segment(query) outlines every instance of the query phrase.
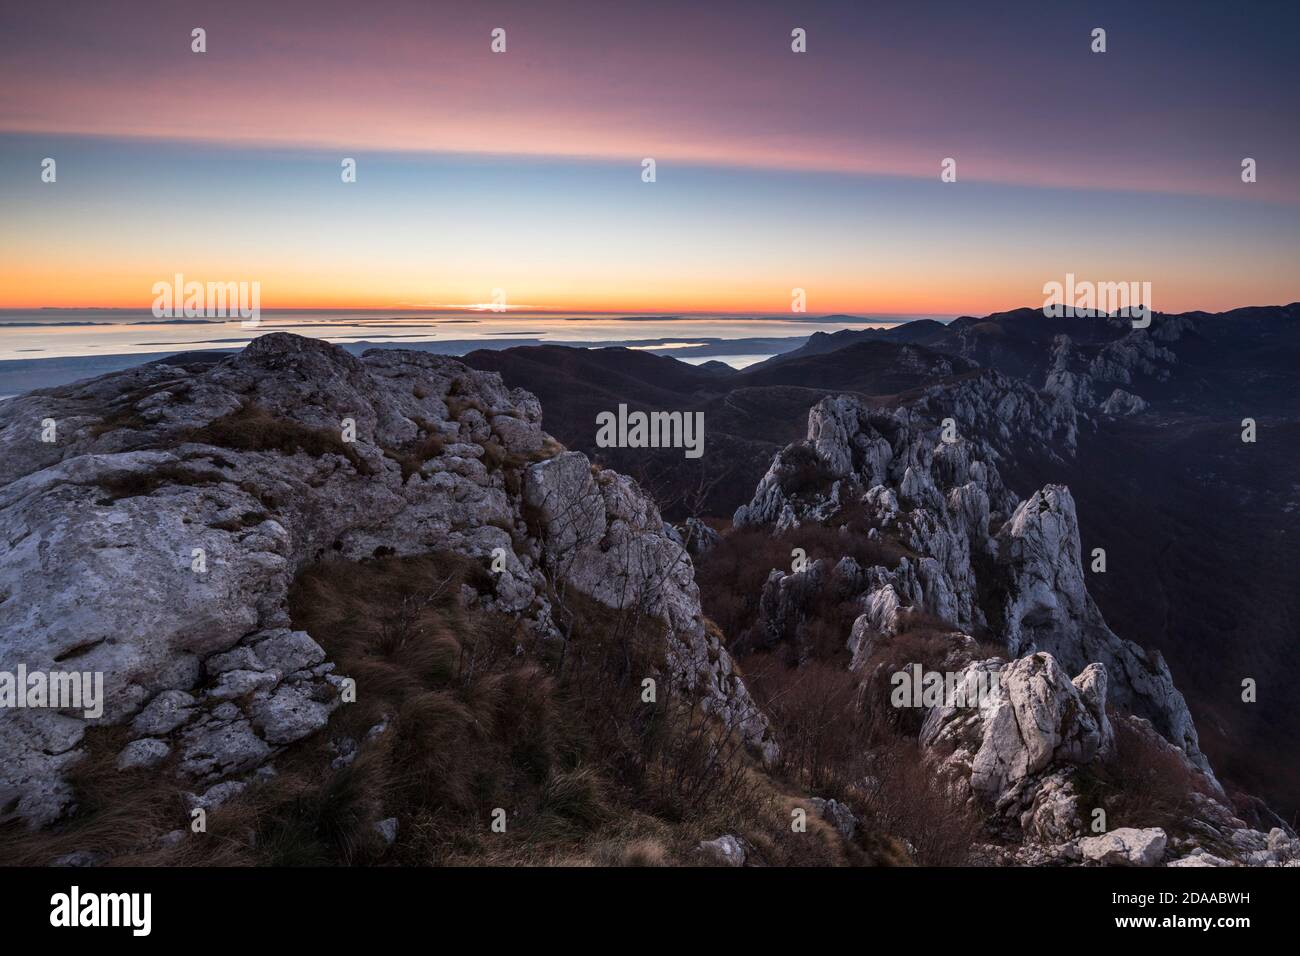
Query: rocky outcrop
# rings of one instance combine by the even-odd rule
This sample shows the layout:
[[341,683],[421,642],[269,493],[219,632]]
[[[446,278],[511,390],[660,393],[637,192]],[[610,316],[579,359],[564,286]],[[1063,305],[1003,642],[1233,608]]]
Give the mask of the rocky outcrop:
[[1138,414],[1146,410],[1149,406],[1145,400],[1138,396],[1117,387],[1100,407],[1101,412],[1109,416],[1122,417]]
[[1067,487],[1048,485],[1020,504],[996,536],[997,561],[1005,570],[1008,587],[1001,612],[1004,641],[1014,657],[1041,650],[1050,653],[1068,670],[1078,670],[1095,661],[1103,664],[1112,677],[1110,701],[1130,712],[1149,719],[1166,738],[1178,745],[1201,770],[1212,776],[1185,700],[1175,686],[1166,663],[1158,651],[1148,652],[1114,634],[1108,627],[1085,585],[1076,507]]
[[[126,768],[171,760],[201,799],[218,787],[241,785],[282,750],[323,727],[346,682],[309,634],[292,629],[285,598],[297,572],[328,555],[352,559],[449,551],[499,566],[490,592],[468,597],[518,619],[541,640],[555,634],[556,590],[575,590],[611,608],[642,610],[661,625],[672,679],[704,696],[709,708],[770,757],[775,745],[724,649],[705,631],[689,555],[668,535],[655,507],[631,481],[558,449],[541,428],[541,408],[532,396],[448,358],[423,352],[375,349],[358,358],[318,340],[272,333],[213,366],[159,363],[11,400],[0,407],[0,436],[9,452],[0,463],[0,639],[4,666],[103,673],[106,701],[101,723],[130,724],[133,739],[118,760]],[[0,710],[0,807],[34,824],[49,823],[73,804],[65,773],[80,757],[89,720],[77,711]],[[42,441],[43,424],[53,420],[56,441]]]
[[[1189,790],[1179,829],[1188,834],[1168,838],[1163,829],[1121,827],[1105,831],[1109,800],[1098,796],[1091,775],[1114,753],[1115,730],[1105,706],[1107,671],[1095,662],[1070,681],[1052,656],[1040,652],[1008,663],[994,659],[969,662],[959,679],[968,692],[958,703],[928,709],[920,737],[939,770],[955,789],[978,803],[986,811],[989,831],[1013,840],[1010,851],[984,847],[992,863],[1033,866],[1078,864],[1152,866],[1168,859],[1173,866],[1289,866],[1300,857],[1300,841],[1279,827],[1264,835],[1234,816],[1222,794],[1210,793],[1214,779],[1201,773],[1180,749],[1165,741],[1146,720],[1128,715],[1117,718],[1156,751],[1162,748],[1184,763],[1189,784],[1207,791]],[[975,688],[992,686],[993,692],[981,700],[974,695]],[[991,672],[997,672],[999,681],[980,680]],[[1201,843],[1217,848],[1212,854]]]
[[721,535],[706,523],[694,517],[688,517],[684,523],[680,533],[682,541],[687,551],[693,559],[698,559],[709,553],[721,540]]
[[[810,409],[807,441],[783,449],[761,481],[750,504],[739,508],[733,520],[737,526],[769,525],[779,532],[796,528],[804,521],[822,521],[850,507],[863,507],[866,517],[897,537],[920,557],[891,568],[863,569],[864,609],[883,602],[916,606],[966,629],[983,623],[983,613],[977,602],[972,556],[988,549],[987,527],[992,513],[1008,514],[1016,499],[1004,486],[993,462],[1000,454],[996,447],[1012,440],[1001,424],[991,425],[1003,409],[1010,417],[1044,415],[1036,424],[1049,437],[1055,430],[1048,411],[1014,386],[1006,403],[995,402],[986,385],[979,380],[957,386],[955,395],[927,394],[918,405],[885,411],[849,395],[826,398]],[[791,489],[811,471],[829,485],[829,491],[800,492]],[[944,440],[942,418],[932,418],[932,407],[954,421],[953,441]],[[889,587],[894,597],[871,596]]]
[[[970,663],[958,681],[972,688],[991,687],[993,691],[970,707],[968,694],[960,702],[930,709],[921,733],[921,742],[930,749],[952,750],[945,762],[979,798],[1005,813],[1014,801],[1025,801],[1027,790],[1045,770],[1066,764],[1085,765],[1107,753],[1113,745],[1113,733],[1105,711],[1106,670],[1094,663],[1071,681],[1051,655],[1039,653],[1004,664],[995,659]],[[982,673],[996,672],[998,680],[979,680]]]
[[[877,653],[924,611],[928,639],[949,642],[942,668],[956,667],[957,701],[926,706],[919,741],[956,792],[984,808],[990,830],[1018,846],[1005,861],[1034,866],[1084,862],[1148,866],[1163,859],[1164,844],[1123,834],[1103,842],[1082,842],[1098,835],[1093,772],[1115,753],[1114,713],[1153,750],[1164,748],[1185,768],[1194,807],[1184,822],[1213,842],[1256,839],[1234,814],[1199,745],[1194,722],[1163,658],[1111,632],[1087,589],[1075,502],[1064,485],[1046,485],[1021,502],[1004,484],[998,466],[1026,450],[1041,455],[1049,442],[1066,454],[1092,384],[1072,377],[1071,342],[1057,341],[1061,358],[1056,395],[1043,398],[994,374],[936,387],[912,403],[888,408],[851,395],[825,398],[810,411],[807,438],[780,451],[749,504],[736,511],[736,525],[767,527],[797,544],[799,529],[809,523],[865,529],[866,538],[891,541],[902,555],[888,564],[861,567],[853,557],[814,561],[801,571],[772,570],[762,593],[758,618],[773,641],[796,630],[826,597],[854,602],[859,613],[845,637],[852,668],[866,683],[880,675]],[[973,658],[979,646],[971,633],[1005,645],[1007,658]],[[1170,842],[1170,855],[1188,856],[1198,843]],[[1244,847],[1230,859],[1247,863],[1258,850]],[[1001,415],[1014,426],[1001,429],[986,417]],[[1270,864],[1284,865],[1291,843]]]
[[826,799],[814,797],[809,799],[817,813],[825,820],[832,825],[844,840],[852,842],[860,823],[848,806],[834,799]]
[[[1042,401],[1032,390],[993,371],[952,384],[928,389],[917,401],[890,409],[877,407],[860,398],[846,395],[824,398],[810,409],[806,440],[781,450],[760,482],[750,503],[737,510],[732,520],[736,526],[773,525],[778,531],[797,526],[801,520],[821,520],[849,502],[854,487],[873,494],[872,506],[884,515],[909,502],[948,516],[948,495],[968,484],[976,487],[957,492],[951,509],[965,524],[980,517],[984,500],[989,510],[1005,510],[1015,503],[993,464],[1026,442],[1052,456],[1058,441],[1071,446],[1076,427],[1073,417]],[[821,487],[809,495],[793,489],[811,473]],[[944,419],[952,419],[952,428],[944,430]]]
[[[1173,351],[1159,344],[1149,328],[1133,331],[1122,338],[1103,347],[1092,360],[1088,368],[1088,376],[1100,383],[1132,384],[1135,378],[1140,375],[1163,381],[1169,377],[1169,366],[1177,364],[1177,357]],[[1162,323],[1158,327],[1167,342],[1174,330]]]
[[1100,344],[1075,342],[1068,334],[1058,334],[1053,338],[1050,359],[1042,387],[1042,391],[1082,413],[1096,409],[1109,416],[1121,416],[1139,413],[1147,408],[1147,401],[1120,386],[1131,386],[1143,380],[1158,383],[1168,382],[1179,358],[1170,346],[1195,329],[1195,322],[1188,316],[1154,315],[1150,328],[1133,329],[1129,320],[1111,319],[1106,323],[1113,338]]
[[[1209,775],[1192,719],[1162,657],[1119,638],[1107,626],[1085,585],[1078,522],[1073,499],[1065,486],[1049,485],[1022,502],[1004,485],[997,464],[1021,447],[1068,441],[1074,433],[1059,416],[1070,414],[1000,375],[992,374],[930,390],[915,403],[884,410],[853,396],[826,397],[810,410],[807,439],[780,452],[749,503],[736,512],[735,524],[791,531],[807,521],[825,521],[853,507],[862,510],[876,535],[889,534],[916,556],[905,556],[893,567],[835,569],[858,599],[862,612],[847,639],[856,667],[875,636],[893,634],[905,612],[919,609],[963,632],[990,626],[1014,658],[1045,650],[1072,674],[1095,662],[1107,668],[1110,702],[1148,719]],[[808,611],[803,605],[819,592],[811,569],[803,574],[774,571],[763,593],[762,619],[774,635]]]

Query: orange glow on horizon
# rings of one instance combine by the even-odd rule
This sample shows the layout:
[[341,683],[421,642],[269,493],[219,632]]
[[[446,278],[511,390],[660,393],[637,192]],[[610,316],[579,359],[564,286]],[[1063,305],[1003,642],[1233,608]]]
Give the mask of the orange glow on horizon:
[[[481,313],[500,316],[589,315],[662,315],[685,314],[792,317],[787,290],[712,289],[639,290],[637,294],[624,296],[609,293],[554,295],[540,291],[520,290],[528,304],[494,311],[489,303],[457,305],[455,297],[418,298],[342,288],[324,290],[280,283],[262,284],[260,306],[263,311],[288,310],[320,311],[345,310],[422,313]],[[1024,307],[1039,307],[1043,298],[1036,289],[1025,287],[1018,296],[990,285],[986,288],[929,286],[922,292],[900,287],[873,286],[870,291],[809,287],[805,315],[814,316],[837,314],[858,315],[977,316]],[[62,281],[54,294],[43,294],[29,276],[0,275],[0,309],[38,311],[44,309],[124,309],[150,311],[154,296],[140,294],[140,283],[127,281],[100,283],[97,276],[83,275],[75,282]],[[1249,304],[1286,304],[1285,296],[1248,303],[1219,299],[1199,289],[1184,301],[1165,295],[1159,310],[1173,312],[1192,310],[1223,311]],[[202,281],[199,272],[188,277]]]

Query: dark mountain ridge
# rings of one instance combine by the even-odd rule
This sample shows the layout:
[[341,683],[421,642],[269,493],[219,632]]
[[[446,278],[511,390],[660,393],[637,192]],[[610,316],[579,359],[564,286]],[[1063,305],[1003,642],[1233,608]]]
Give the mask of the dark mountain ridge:
[[[1020,497],[1052,481],[1072,488],[1085,549],[1106,548],[1109,569],[1089,578],[1096,600],[1116,631],[1164,653],[1202,731],[1205,752],[1227,778],[1261,794],[1287,815],[1300,810],[1300,696],[1292,690],[1299,663],[1296,638],[1300,607],[1300,379],[1300,303],[1217,313],[1153,314],[1149,329],[1133,329],[1130,319],[1047,317],[1033,308],[892,329],[815,333],[804,347],[723,378],[707,378],[682,363],[610,349],[537,364],[521,350],[469,355],[468,365],[491,368],[542,397],[548,428],[561,439],[642,480],[673,520],[693,512],[725,521],[761,478],[775,450],[804,433],[808,408],[827,395],[845,391],[882,404],[912,400],[955,379],[998,372],[1031,386],[1072,427],[1047,444],[1018,442],[1013,424],[1000,467],[1009,487]],[[643,407],[704,410],[707,454],[696,463],[664,450],[593,449],[594,415],[619,400]],[[1259,683],[1259,702],[1243,707],[1240,682],[1248,677]],[[1256,420],[1257,441],[1242,442],[1244,418]]]

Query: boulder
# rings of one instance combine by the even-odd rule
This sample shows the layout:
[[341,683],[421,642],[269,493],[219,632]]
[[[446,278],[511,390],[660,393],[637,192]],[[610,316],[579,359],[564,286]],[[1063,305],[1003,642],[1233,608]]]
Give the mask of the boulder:
[[747,856],[744,841],[732,835],[724,835],[713,840],[701,842],[696,849],[696,853],[707,865],[730,867],[739,867],[744,866]]
[[1119,828],[1103,835],[1084,838],[1078,842],[1085,861],[1104,865],[1149,867],[1157,864],[1164,853],[1167,841],[1165,831],[1160,828],[1135,829],[1131,828]]

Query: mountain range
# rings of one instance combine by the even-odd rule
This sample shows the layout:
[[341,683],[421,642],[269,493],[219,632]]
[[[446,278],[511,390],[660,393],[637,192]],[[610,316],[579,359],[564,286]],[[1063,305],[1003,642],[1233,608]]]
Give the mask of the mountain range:
[[[621,350],[516,349],[468,354],[466,364],[493,370],[542,397],[547,428],[562,441],[639,478],[673,520],[690,515],[728,520],[769,466],[773,452],[805,432],[808,407],[824,396],[848,392],[880,408],[913,400],[930,388],[997,372],[1037,390],[1067,427],[1057,440],[1033,445],[1013,438],[1001,467],[1008,484],[1022,495],[1050,481],[1068,485],[1076,499],[1084,543],[1107,550],[1108,572],[1092,576],[1089,587],[1117,630],[1164,652],[1193,702],[1209,751],[1247,787],[1270,796],[1288,816],[1300,809],[1300,754],[1289,741],[1300,739],[1300,700],[1284,676],[1300,668],[1296,623],[1300,618],[1300,398],[1295,387],[1300,361],[1300,304],[1217,313],[1154,314],[1150,329],[1134,329],[1130,320],[1103,316],[1050,319],[1030,308],[944,323],[921,321],[888,328],[812,334],[804,346],[740,371],[701,373],[672,360]],[[593,446],[592,416],[617,398],[636,407],[702,409],[710,454],[695,463],[670,450],[610,451]],[[1249,677],[1267,689],[1251,707],[1240,707],[1241,681]],[[1240,440],[1246,417],[1255,420],[1260,438],[1252,444]]]

